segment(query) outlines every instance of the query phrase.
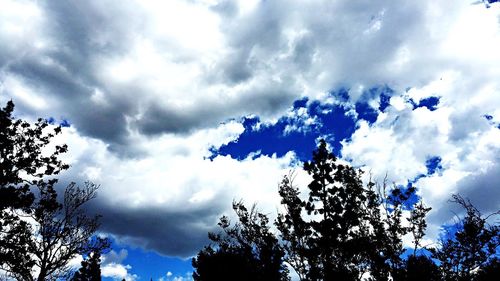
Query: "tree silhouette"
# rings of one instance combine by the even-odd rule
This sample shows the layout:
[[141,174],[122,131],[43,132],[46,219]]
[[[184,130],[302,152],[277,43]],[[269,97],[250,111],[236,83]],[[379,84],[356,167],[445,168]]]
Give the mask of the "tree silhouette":
[[69,167],[58,159],[58,156],[67,150],[66,145],[56,146],[51,154],[42,155],[42,150],[47,146],[52,138],[61,132],[61,127],[48,131],[48,123],[40,118],[34,125],[22,120],[13,118],[14,103],[10,100],[5,107],[0,110],[0,266],[8,271],[12,270],[16,272],[19,277],[27,280],[31,274],[30,270],[34,265],[34,261],[29,254],[28,241],[32,238],[28,223],[20,218],[19,213],[32,214],[32,207],[35,197],[30,187],[36,186],[53,185],[57,180],[46,180],[46,178],[56,174]]
[[280,185],[279,193],[286,211],[278,216],[276,223],[281,235],[287,255],[286,260],[294,269],[302,280],[359,280],[364,273],[371,272],[371,280],[387,280],[388,276],[402,266],[401,256],[403,249],[401,237],[410,230],[402,226],[401,218],[404,204],[415,190],[410,188],[404,192],[394,187],[389,195],[385,194],[386,184],[376,192],[374,183],[370,183],[364,188],[361,178],[361,172],[348,165],[339,163],[334,155],[328,149],[325,141],[321,140],[317,150],[313,152],[313,160],[304,164],[304,170],[312,176],[307,200],[300,199],[299,189],[293,186],[293,178],[286,175]]
[[427,222],[426,224],[425,218],[427,214],[432,208],[427,207],[421,202],[420,202],[414,206],[410,213],[410,217],[407,219],[410,225],[410,230],[413,237],[413,241],[414,247],[413,252],[413,256],[415,256],[418,249],[422,246],[421,243],[422,240],[425,235],[425,231],[427,227]]
[[36,223],[32,230],[33,235],[29,243],[30,249],[30,253],[36,258],[35,263],[40,269],[37,280],[41,281],[50,276],[61,276],[68,272],[67,263],[74,257],[79,254],[86,253],[91,250],[98,251],[105,249],[109,246],[109,242],[105,239],[91,239],[99,227],[98,216],[87,216],[81,207],[95,197],[98,186],[87,181],[84,186],[80,187],[73,183],[68,186],[65,191],[63,203],[58,203],[55,191],[49,189],[49,192],[42,193],[40,199],[35,206],[33,214],[31,217]]
[[81,268],[75,273],[71,279],[71,281],[101,281],[101,271],[100,267],[101,259],[101,253],[100,249],[96,249],[91,251],[88,255],[87,259],[83,260],[81,263]]
[[254,206],[249,210],[244,206],[242,202],[237,203],[233,202],[233,208],[238,217],[239,222],[232,225],[227,217],[223,216],[218,224],[222,229],[222,233],[209,233],[209,237],[213,244],[207,246],[192,260],[192,264],[195,270],[192,277],[197,281],[226,280],[259,281],[288,280],[287,270],[284,266],[283,261],[284,252],[278,242],[277,238],[271,233],[268,225],[269,221],[266,215],[258,212]]
[[403,268],[397,273],[393,276],[393,280],[398,281],[419,281],[423,280],[430,281],[437,281],[441,280],[438,266],[428,257],[424,255],[410,255],[404,262]]
[[499,211],[483,218],[481,213],[469,200],[465,199],[459,195],[452,195],[452,202],[457,203],[466,210],[466,216],[457,223],[457,230],[453,236],[442,239],[441,243],[441,247],[431,249],[433,255],[440,263],[440,269],[444,280],[476,280],[478,274],[484,269],[482,278],[489,275],[489,271],[498,270],[498,262],[497,258],[500,244],[500,225],[490,225],[487,221],[489,217],[500,214]]
[[[91,249],[104,248],[109,244],[101,239],[90,239],[99,226],[97,217],[89,217],[81,210],[84,204],[95,197],[98,186],[89,182],[82,188],[72,183],[66,189],[62,203],[58,202],[55,187],[57,179],[53,177],[70,166],[59,160],[59,156],[67,151],[67,145],[55,145],[50,153],[50,143],[54,136],[62,132],[60,127],[51,128],[46,120],[40,119],[33,125],[25,121],[13,118],[14,103],[9,101],[6,107],[0,110],[0,173],[0,267],[11,276],[19,280],[44,280],[67,274],[66,265],[74,257]],[[38,277],[32,276],[38,270]]]
[[[364,185],[361,180],[362,172],[346,164],[340,163],[329,150],[325,141],[321,140],[310,161],[304,163],[304,169],[312,178],[307,196],[303,196],[293,182],[294,173],[284,176],[278,188],[284,211],[278,215],[275,224],[279,232],[279,241],[270,232],[268,217],[255,211],[255,207],[248,211],[241,202],[232,204],[240,222],[232,226],[227,217],[222,217],[219,223],[223,233],[208,235],[214,244],[205,247],[193,261],[195,280],[285,280],[289,278],[284,263],[294,269],[300,280],[323,281],[337,280],[344,281],[364,280],[371,281],[411,281],[415,280],[440,281],[476,281],[497,280],[500,275],[500,261],[498,257],[500,241],[500,225],[488,225],[488,219],[500,211],[484,217],[470,202],[458,195],[453,195],[453,201],[465,209],[466,215],[460,222],[458,232],[441,241],[441,247],[428,249],[421,244],[427,227],[426,216],[431,209],[418,200],[414,203],[415,187],[388,187],[386,179],[379,185],[371,181]],[[408,234],[412,239],[413,247],[405,250],[413,252],[404,257],[403,236]],[[431,250],[431,258],[425,255],[420,250]],[[404,216],[407,223],[403,223]]]

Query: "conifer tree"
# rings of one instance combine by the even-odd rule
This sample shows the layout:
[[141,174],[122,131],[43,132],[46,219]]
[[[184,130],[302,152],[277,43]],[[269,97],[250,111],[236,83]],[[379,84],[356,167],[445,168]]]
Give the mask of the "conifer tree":
[[100,267],[101,259],[101,254],[99,250],[95,250],[90,253],[87,258],[82,261],[80,269],[73,275],[72,281],[101,281],[101,271]]

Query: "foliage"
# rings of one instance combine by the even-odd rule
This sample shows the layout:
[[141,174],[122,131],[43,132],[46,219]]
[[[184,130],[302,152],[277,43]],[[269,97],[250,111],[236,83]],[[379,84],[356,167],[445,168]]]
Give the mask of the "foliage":
[[59,174],[63,170],[67,169],[69,166],[58,159],[59,155],[67,151],[67,145],[54,146],[54,150],[49,156],[42,153],[54,136],[61,133],[61,128],[57,127],[47,132],[48,128],[48,124],[46,120],[40,119],[33,125],[20,119],[14,120],[12,115],[14,108],[13,102],[9,101],[6,106],[0,110],[0,208],[1,212],[9,208],[22,209],[28,212],[35,195],[30,190],[30,186],[45,184],[47,177]]
[[75,273],[71,279],[71,281],[101,281],[101,271],[100,267],[101,259],[101,251],[98,249],[92,251],[87,255],[87,259],[84,259],[81,263],[81,268]]
[[254,206],[249,210],[244,206],[242,202],[233,202],[233,208],[238,217],[239,222],[231,225],[228,217],[223,216],[218,224],[222,229],[222,233],[209,233],[209,237],[213,244],[206,247],[198,253],[197,257],[193,258],[192,263],[195,270],[192,277],[197,281],[226,280],[264,280],[268,281],[277,280],[288,280],[287,271],[283,264],[283,259],[284,253],[276,238],[271,232],[268,226],[269,220],[266,215],[258,212]]
[[490,281],[497,280],[500,275],[500,258],[496,257],[492,259],[479,270],[477,272],[475,278],[476,281]]
[[490,225],[487,221],[491,216],[499,214],[499,211],[488,216],[484,217],[481,213],[469,200],[465,199],[459,195],[453,195],[452,202],[456,203],[465,209],[466,213],[465,217],[458,222],[458,229],[452,237],[442,239],[441,243],[441,247],[432,249],[433,257],[439,261],[442,275],[444,280],[475,280],[477,273],[483,270],[490,270],[497,266],[497,260],[500,243],[500,225]]
[[432,208],[427,207],[421,202],[414,206],[410,213],[410,217],[407,219],[410,225],[410,230],[413,237],[413,245],[414,243],[413,255],[415,256],[418,248],[422,247],[421,242],[425,235],[425,231],[427,227],[427,222],[426,224],[425,218],[427,214]]
[[424,255],[417,255],[413,254],[408,257],[404,262],[402,269],[393,276],[393,280],[398,281],[419,281],[423,280],[428,281],[437,281],[441,280],[440,278],[439,269],[432,259]]

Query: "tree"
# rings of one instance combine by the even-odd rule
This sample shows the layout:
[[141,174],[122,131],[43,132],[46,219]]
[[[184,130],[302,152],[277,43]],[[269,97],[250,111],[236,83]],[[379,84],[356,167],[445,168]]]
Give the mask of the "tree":
[[[322,281],[338,280],[343,281],[365,280],[372,281],[405,281],[418,280],[441,281],[475,281],[498,280],[500,265],[498,257],[500,242],[500,225],[488,225],[488,219],[499,212],[484,216],[467,200],[458,195],[453,195],[453,201],[465,209],[467,215],[459,222],[457,232],[443,240],[440,248],[425,249],[422,244],[427,226],[425,218],[430,209],[419,200],[414,200],[416,190],[414,186],[389,188],[385,179],[380,186],[370,180],[365,187],[361,180],[362,172],[346,164],[340,163],[328,149],[326,142],[322,140],[313,154],[312,160],[304,163],[304,169],[312,177],[305,200],[293,183],[294,177],[293,173],[284,177],[279,186],[279,193],[284,211],[278,215],[275,224],[279,232],[279,241],[269,232],[268,219],[253,208],[249,212],[240,202],[233,205],[241,223],[231,226],[227,217],[222,217],[219,224],[223,230],[223,234],[209,234],[210,239],[216,244],[204,248],[192,262],[196,270],[193,276],[195,280],[282,280],[288,278],[283,262],[293,268],[301,280]],[[412,254],[404,258],[403,236],[409,234],[413,239]],[[431,258],[421,253],[420,249],[431,250]],[[406,219],[409,224],[403,225],[403,215],[409,215]],[[266,269],[264,264],[273,265]],[[262,255],[263,251],[272,254]]]
[[[0,174],[0,247],[0,267],[17,280],[44,280],[66,274],[65,267],[70,260],[78,254],[83,253],[89,249],[104,248],[108,245],[107,241],[100,239],[91,239],[98,227],[98,217],[89,217],[83,211],[82,206],[95,197],[98,186],[87,182],[82,189],[73,183],[66,188],[62,204],[58,202],[55,186],[58,180],[53,177],[69,167],[59,159],[60,154],[67,152],[67,145],[55,145],[51,153],[49,144],[55,135],[61,133],[61,127],[51,128],[46,120],[40,119],[33,125],[20,119],[16,120],[12,116],[14,105],[11,101],[0,112]],[[33,277],[35,271],[39,271],[38,278]]]
[[75,273],[71,279],[73,281],[101,281],[101,271],[100,267],[101,259],[101,253],[98,249],[94,251],[90,252],[86,259],[81,262],[81,268]]
[[440,262],[440,269],[443,276],[444,280],[474,280],[478,277],[478,273],[493,271],[498,262],[496,258],[498,254],[500,243],[500,225],[488,225],[488,220],[491,216],[500,214],[500,212],[496,212],[487,216],[483,216],[479,210],[468,200],[459,195],[452,195],[452,202],[458,204],[465,209],[466,214],[457,224],[455,233],[442,239],[440,247],[431,249],[434,258]]
[[437,265],[428,257],[424,255],[410,255],[404,262],[404,266],[402,270],[395,276],[394,280],[409,281],[419,281],[423,280],[428,281],[441,281],[439,270]]
[[[22,232],[16,233],[16,229],[12,229],[4,238],[4,243],[10,249],[22,248],[27,252],[19,253],[13,253],[26,260],[21,266],[15,263],[16,259],[5,259],[4,264],[4,270],[14,277],[20,280],[36,280],[40,281],[67,275],[71,270],[66,266],[70,260],[79,254],[100,251],[109,247],[108,239],[92,238],[99,226],[98,220],[99,216],[90,217],[85,214],[82,208],[84,204],[95,197],[98,186],[88,181],[82,188],[73,183],[66,188],[62,204],[57,201],[57,192],[52,188],[42,188],[38,197],[34,202],[30,212],[22,215],[24,219],[28,219],[32,223],[27,223],[23,220],[25,227]],[[37,278],[33,276],[35,271],[39,271]],[[17,238],[20,234],[22,240]]]
[[293,186],[293,177],[286,175],[280,185],[279,192],[286,211],[279,215],[276,224],[280,232],[286,254],[286,260],[297,273],[301,280],[359,280],[364,273],[371,273],[371,280],[387,280],[392,275],[396,275],[403,265],[400,257],[403,252],[402,237],[410,230],[402,225],[402,215],[404,204],[415,191],[414,187],[404,191],[395,187],[387,195],[385,181],[382,188],[375,189],[376,185],[371,182],[365,188],[361,180],[362,172],[348,165],[339,163],[334,155],[329,151],[325,141],[321,140],[317,149],[313,153],[312,160],[304,163],[304,170],[312,176],[307,200],[301,200],[298,188]]
[[213,244],[205,247],[192,261],[195,271],[193,274],[194,281],[230,280],[277,281],[288,280],[288,276],[287,271],[283,264],[283,259],[284,253],[276,238],[271,232],[268,225],[269,221],[266,215],[258,212],[254,206],[249,210],[244,206],[242,202],[237,203],[233,202],[233,208],[238,217],[239,222],[232,225],[227,217],[223,216],[218,224],[222,228],[222,232],[217,234],[213,233],[209,233],[209,237]]
[[0,267],[9,271],[16,271],[18,276],[25,280],[30,275],[29,268],[33,268],[34,262],[29,253],[28,242],[31,236],[29,225],[26,221],[20,219],[19,214],[32,214],[32,205],[35,199],[32,187],[37,186],[53,185],[57,180],[51,179],[47,180],[48,177],[55,175],[69,167],[58,159],[59,155],[67,151],[67,145],[56,146],[51,154],[43,154],[42,150],[46,148],[52,138],[61,132],[61,128],[57,127],[52,130],[48,130],[48,123],[40,118],[34,125],[22,120],[13,118],[14,103],[10,100],[6,106],[0,110],[0,244]]
[[299,198],[300,193],[293,183],[294,175],[291,174],[284,177],[279,186],[279,194],[281,198],[281,202],[285,209],[284,213],[279,214],[275,223],[280,233],[286,255],[286,261],[295,271],[301,280],[306,280],[311,266],[311,261],[315,259],[308,244],[308,239],[312,234],[309,224],[303,218],[303,209],[306,203]]
[[87,216],[82,208],[82,206],[95,197],[98,186],[90,182],[86,182],[82,188],[73,183],[67,186],[64,195],[63,203],[58,203],[56,194],[54,190],[50,189],[42,193],[40,199],[35,206],[35,209],[31,218],[36,222],[32,229],[34,234],[29,244],[31,253],[35,258],[35,264],[40,270],[37,280],[41,281],[49,277],[65,275],[68,272],[67,263],[73,258],[79,254],[100,251],[109,247],[109,243],[107,239],[96,238],[92,239],[99,226],[99,216]]
[[427,222],[426,224],[425,218],[427,214],[432,208],[427,207],[421,202],[418,204],[416,204],[410,213],[410,217],[407,219],[410,225],[410,230],[413,237],[413,241],[414,247],[413,252],[413,256],[415,256],[418,249],[422,246],[421,243],[422,240],[425,235],[425,231],[427,227]]
[[492,259],[478,271],[476,276],[476,281],[493,281],[497,280],[500,275],[500,258],[496,257]]
[[436,265],[430,258],[424,255],[417,255],[417,250],[422,248],[422,240],[425,235],[425,231],[427,227],[425,219],[427,213],[432,209],[427,207],[420,201],[420,202],[414,205],[410,212],[410,216],[407,220],[409,224],[408,230],[409,230],[413,238],[413,253],[408,256],[406,260],[402,260],[402,266],[392,271],[393,280],[398,281],[406,281],[419,280],[436,281],[440,280],[438,267]]
[[14,104],[11,100],[0,112],[0,211],[4,211],[7,209],[23,209],[28,212],[34,198],[31,187],[44,182],[46,178],[60,173],[70,167],[58,159],[59,155],[67,151],[67,145],[55,146],[53,151],[50,155],[42,153],[53,137],[61,132],[61,128],[57,127],[47,132],[49,123],[46,120],[40,119],[33,125],[20,119],[14,120],[12,115],[14,108]]

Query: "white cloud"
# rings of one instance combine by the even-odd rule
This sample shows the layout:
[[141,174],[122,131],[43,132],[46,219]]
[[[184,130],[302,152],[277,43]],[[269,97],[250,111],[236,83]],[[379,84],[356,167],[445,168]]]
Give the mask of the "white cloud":
[[160,281],[191,281],[193,280],[192,276],[192,272],[188,272],[183,276],[180,275],[176,276],[171,272],[170,271],[163,277],[161,277],[157,280]]
[[103,277],[107,277],[120,281],[124,279],[130,281],[140,280],[136,274],[129,273],[133,267],[127,264],[123,264],[123,261],[128,257],[128,252],[126,249],[122,249],[118,252],[112,250],[102,256],[101,269],[101,274]]
[[121,263],[125,260],[128,255],[128,251],[126,249],[122,249],[118,252],[112,250],[102,256],[102,260],[103,261],[100,263],[104,265],[113,263],[117,264]]
[[130,271],[132,267],[129,265],[125,265],[113,263],[111,263],[101,267],[101,274],[103,277],[107,277],[120,281],[124,279],[127,280],[133,281],[138,280],[138,276],[134,274],[129,274],[129,269]]
[[[405,185],[407,180],[426,173],[425,161],[430,157],[437,156],[441,157],[442,172],[419,179],[416,184],[425,203],[433,207],[430,216],[430,234],[432,238],[437,237],[439,226],[453,216],[451,210],[452,206],[446,203],[452,193],[459,192],[465,194],[474,189],[489,190],[494,181],[487,180],[488,185],[473,180],[467,183],[468,189],[461,188],[460,180],[467,178],[476,177],[486,174],[498,163],[500,131],[489,123],[484,116],[485,112],[493,112],[496,105],[500,104],[498,98],[479,88],[471,93],[463,93],[471,89],[464,89],[460,81],[463,77],[444,82],[439,79],[420,89],[410,90],[407,94],[417,101],[428,96],[436,95],[442,98],[436,111],[431,111],[424,107],[414,109],[401,97],[392,98],[391,105],[370,128],[366,123],[361,123],[359,129],[353,134],[351,142],[347,142],[342,152],[345,157],[352,159],[356,165],[366,165],[380,181],[387,172],[390,181]],[[486,198],[476,198],[478,206],[484,205],[479,201],[491,201]],[[464,100],[467,95],[472,96],[465,103]],[[495,85],[495,91],[500,91],[499,85]]]

